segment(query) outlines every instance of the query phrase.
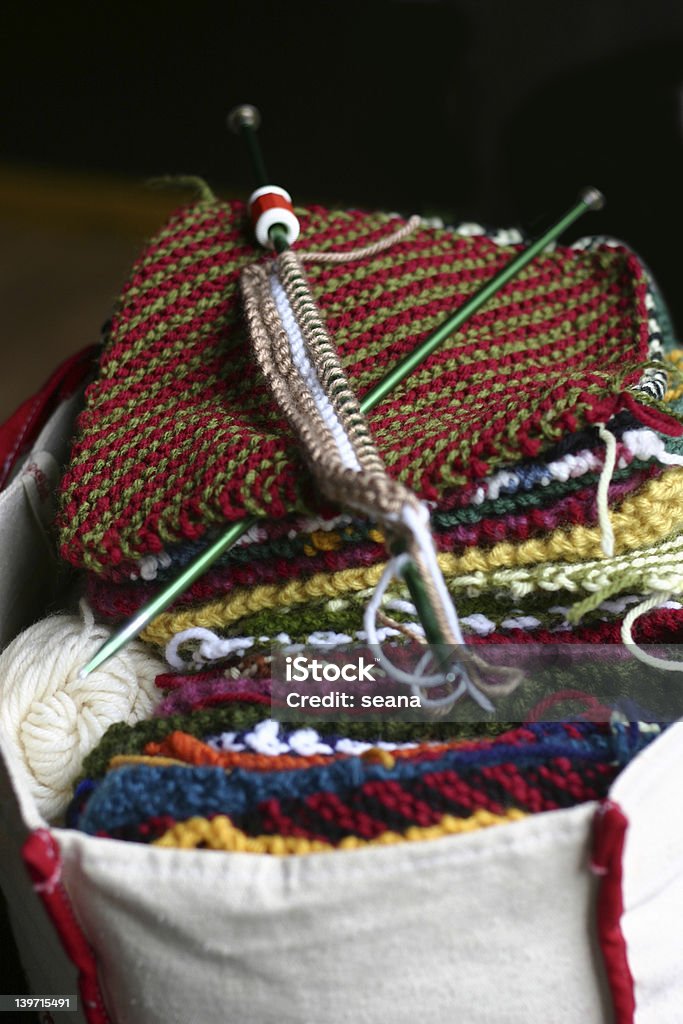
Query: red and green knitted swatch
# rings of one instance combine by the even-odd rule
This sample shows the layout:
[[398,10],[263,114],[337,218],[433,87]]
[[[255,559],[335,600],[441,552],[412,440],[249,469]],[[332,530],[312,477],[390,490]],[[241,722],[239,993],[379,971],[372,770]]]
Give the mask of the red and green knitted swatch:
[[[62,555],[70,562],[99,572],[182,540],[199,538],[210,525],[252,514],[280,517],[315,504],[289,428],[273,405],[251,357],[238,294],[239,270],[260,256],[253,244],[242,204],[203,201],[180,211],[150,244],[137,263],[118,303],[97,381],[89,387],[71,463],[62,486],[59,520]],[[644,269],[630,252],[606,247],[584,253],[562,248],[540,256],[369,415],[371,428],[391,473],[423,497],[434,500],[502,465],[536,455],[560,437],[628,410],[642,423],[676,435],[683,427],[656,402],[633,389],[649,356]],[[466,237],[432,227],[421,229],[381,254],[344,265],[310,265],[306,271],[352,383],[361,396],[500,268],[514,252],[482,236]],[[302,236],[297,248],[342,251],[375,242],[399,226],[397,218],[355,211],[333,212],[315,207],[302,215]]]

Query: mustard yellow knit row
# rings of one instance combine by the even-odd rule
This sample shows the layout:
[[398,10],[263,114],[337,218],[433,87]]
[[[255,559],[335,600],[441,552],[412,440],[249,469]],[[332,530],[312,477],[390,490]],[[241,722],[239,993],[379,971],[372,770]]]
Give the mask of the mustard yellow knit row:
[[173,757],[130,754],[114,755],[109,761],[107,766],[107,770],[113,770],[131,765],[149,765],[154,767],[167,766],[174,766],[187,767],[187,762]]
[[[683,349],[676,349],[666,354],[667,359],[679,373],[683,374]],[[674,401],[683,396],[683,383],[678,376],[680,381],[668,390],[665,396],[665,401]]]
[[[567,530],[559,528],[547,535],[525,541],[519,544],[500,543],[489,549],[471,548],[462,556],[445,555],[442,567],[445,573],[453,575],[469,572],[561,561],[572,562],[599,557],[602,553],[600,528],[578,525]],[[618,510],[610,511],[610,520],[614,533],[614,552],[618,554],[663,539],[683,523],[683,469],[676,467],[664,473],[624,500]]]
[[219,815],[211,819],[195,817],[175,825],[155,841],[153,845],[166,847],[195,848],[200,845],[213,850],[266,854],[281,856],[331,852],[335,850],[350,850],[376,846],[393,845],[407,841],[423,841],[436,839],[451,835],[469,833],[491,826],[512,823],[523,819],[528,815],[513,807],[504,815],[497,815],[482,809],[476,811],[468,818],[457,818],[447,814],[435,825],[426,827],[414,826],[401,833],[388,831],[371,840],[366,840],[353,836],[347,836],[336,845],[322,841],[276,835],[262,835],[251,837],[241,830],[235,827],[227,816]]
[[[368,567],[347,569],[334,573],[321,573],[302,580],[296,579],[282,585],[270,584],[235,591],[229,595],[199,607],[164,613],[157,617],[141,635],[148,642],[161,646],[177,633],[196,626],[220,630],[244,617],[269,608],[294,606],[315,600],[375,588],[386,566],[385,562]],[[559,528],[547,535],[517,544],[499,543],[489,549],[471,548],[462,555],[443,553],[437,557],[444,577],[452,578],[470,574],[495,572],[500,569],[536,566],[559,562],[570,563],[602,556],[600,528],[579,525],[567,530]],[[657,543],[683,524],[683,469],[677,467],[667,471],[624,500],[619,509],[610,513],[614,536],[614,555]]]
[[523,568],[503,569],[488,573],[472,573],[447,582],[451,592],[466,591],[470,596],[491,591],[507,591],[510,596],[519,599],[537,591],[554,592],[564,590],[575,594],[586,593],[591,595],[593,608],[615,594],[628,592],[636,594],[660,592],[683,593],[683,530],[668,540],[632,551],[620,556],[576,563],[557,563]]

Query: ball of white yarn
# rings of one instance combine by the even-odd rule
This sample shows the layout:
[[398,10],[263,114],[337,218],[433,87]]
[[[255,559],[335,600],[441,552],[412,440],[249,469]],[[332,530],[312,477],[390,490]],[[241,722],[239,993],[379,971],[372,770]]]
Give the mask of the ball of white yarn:
[[38,810],[49,822],[63,813],[70,799],[73,782],[79,774],[84,757],[93,750],[108,727],[117,721],[132,724],[149,715],[160,696],[153,679],[165,668],[141,642],[133,642],[84,679],[79,678],[79,671],[111,634],[107,628],[95,622],[89,610],[83,609],[84,617],[57,615],[42,620],[19,635],[0,656],[0,743],[24,765]]

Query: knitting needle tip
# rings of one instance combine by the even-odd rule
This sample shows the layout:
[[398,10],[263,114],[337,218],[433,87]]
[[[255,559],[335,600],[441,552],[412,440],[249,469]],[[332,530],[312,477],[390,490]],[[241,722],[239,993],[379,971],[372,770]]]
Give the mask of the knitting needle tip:
[[584,202],[589,209],[596,211],[603,209],[606,203],[605,196],[596,188],[591,186],[583,189],[579,195],[579,199]]
[[243,128],[250,128],[256,131],[259,127],[261,122],[261,117],[260,113],[256,107],[250,104],[240,104],[232,109],[228,114],[226,119],[228,127],[236,134],[240,134]]
[[[78,673],[78,679],[81,680],[86,678],[96,669],[112,656],[116,651],[116,646],[109,642],[102,646],[88,662],[82,666]],[[126,635],[126,641],[130,637]]]
[[130,630],[122,631],[123,636],[117,634],[102,646],[85,665],[81,667],[78,673],[77,677],[80,681],[86,678],[108,660],[133,637],[138,634],[129,632]]

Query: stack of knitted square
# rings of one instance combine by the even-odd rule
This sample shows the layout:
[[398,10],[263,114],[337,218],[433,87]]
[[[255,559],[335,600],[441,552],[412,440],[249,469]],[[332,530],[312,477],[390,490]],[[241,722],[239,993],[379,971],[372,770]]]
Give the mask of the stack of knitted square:
[[[655,733],[621,725],[536,726],[466,742],[447,725],[346,724],[344,734],[283,730],[268,721],[268,660],[274,647],[291,643],[340,644],[363,639],[362,611],[387,559],[378,527],[318,503],[291,436],[251,358],[239,301],[238,272],[256,258],[242,206],[207,199],[177,213],[138,261],[117,307],[97,380],[90,386],[61,500],[61,553],[87,574],[87,596],[99,617],[116,623],[136,611],[230,522],[251,514],[266,517],[143,633],[177,671],[159,681],[170,692],[155,722],[111,730],[77,795],[72,819],[88,830],[133,838],[278,852],[265,836],[336,845],[442,825],[444,817],[476,823],[478,812],[499,818],[565,804],[552,785],[570,768],[575,784],[559,787],[571,801],[603,795],[615,769]],[[659,594],[663,606],[636,623],[636,640],[675,640],[683,628],[683,569],[683,428],[666,394],[656,289],[638,259],[624,247],[601,243],[547,251],[510,283],[368,416],[389,471],[429,503],[440,565],[470,642],[619,642],[624,611],[634,602]],[[343,265],[313,264],[306,270],[348,375],[360,397],[512,257],[517,237],[424,226],[385,252]],[[302,249],[340,252],[377,241],[401,225],[393,216],[311,209],[302,213]],[[407,594],[397,584],[384,599],[385,639],[422,631]],[[483,767],[496,791],[477,805],[464,792],[480,791]],[[614,471],[604,470],[608,447],[616,446]],[[178,823],[197,816],[205,823],[177,832]],[[107,786],[94,780],[114,758]],[[198,799],[174,799],[185,785]],[[350,769],[347,758],[370,758]],[[111,808],[128,808],[119,820]]]

